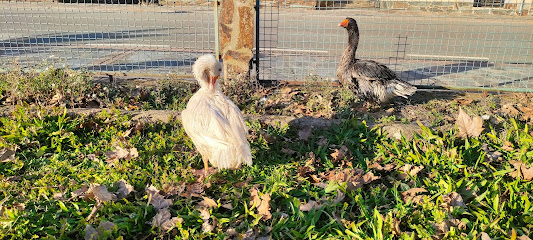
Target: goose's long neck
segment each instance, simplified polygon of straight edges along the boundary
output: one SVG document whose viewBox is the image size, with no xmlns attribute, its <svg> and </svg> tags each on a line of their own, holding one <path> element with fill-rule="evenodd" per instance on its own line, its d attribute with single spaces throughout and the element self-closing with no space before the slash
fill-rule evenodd
<svg viewBox="0 0 533 240">
<path fill-rule="evenodd" d="M 348 29 L 348 43 L 345 49 L 341 58 L 341 63 L 346 63 L 347 65 L 351 65 L 348 63 L 351 63 L 355 61 L 355 56 L 357 49 L 359 41 L 359 31 L 357 25 L 352 29 Z"/>
</svg>

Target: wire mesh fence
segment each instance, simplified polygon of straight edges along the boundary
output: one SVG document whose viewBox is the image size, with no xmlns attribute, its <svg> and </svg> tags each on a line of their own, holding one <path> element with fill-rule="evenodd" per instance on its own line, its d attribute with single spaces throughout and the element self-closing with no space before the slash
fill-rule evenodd
<svg viewBox="0 0 533 240">
<path fill-rule="evenodd" d="M 533 91 L 533 18 L 531 14 L 531 0 L 505 1 L 501 0 L 447 1 L 396 1 L 380 0 L 327 1 L 293 0 L 269 1 L 261 0 L 260 69 L 260 78 L 264 80 L 310 80 L 319 79 L 334 80 L 336 68 L 341 55 L 347 43 L 347 34 L 345 29 L 337 26 L 346 17 L 351 17 L 357 20 L 361 33 L 357 57 L 363 59 L 372 59 L 388 65 L 401 78 L 417 85 L 463 88 L 478 88 L 523 91 Z"/>
<path fill-rule="evenodd" d="M 190 74 L 190 67 L 199 55 L 214 52 L 214 29 L 213 2 L 198 0 L 154 1 L 150 0 L 59 0 L 62 2 L 40 1 L 0 1 L 0 60 L 5 68 L 13 67 L 13 60 L 23 67 L 34 67 L 44 63 L 70 67 L 74 69 L 84 69 L 92 72 L 152 74 Z"/>
</svg>

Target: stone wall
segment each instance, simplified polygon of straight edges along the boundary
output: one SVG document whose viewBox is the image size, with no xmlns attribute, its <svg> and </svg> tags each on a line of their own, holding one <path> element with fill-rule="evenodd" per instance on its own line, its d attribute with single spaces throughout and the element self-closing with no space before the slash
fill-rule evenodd
<svg viewBox="0 0 533 240">
<path fill-rule="evenodd" d="M 254 43 L 255 9 L 254 11 L 255 0 L 222 0 L 221 5 L 221 13 L 219 18 L 220 34 L 220 48 L 224 63 L 224 73 L 225 79 L 240 77 L 247 77 L 249 70 L 249 63 L 253 56 L 252 47 L 253 49 Z"/>
</svg>

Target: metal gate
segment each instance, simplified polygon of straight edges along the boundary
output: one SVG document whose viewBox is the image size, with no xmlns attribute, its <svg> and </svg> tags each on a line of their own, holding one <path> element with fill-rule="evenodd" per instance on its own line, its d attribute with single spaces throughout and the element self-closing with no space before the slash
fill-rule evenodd
<svg viewBox="0 0 533 240">
<path fill-rule="evenodd" d="M 357 57 L 364 59 L 372 59 L 388 65 L 401 78 L 419 86 L 441 86 L 453 88 L 490 89 L 518 91 L 533 91 L 533 20 L 530 0 L 479 6 L 478 1 L 438 1 L 336 0 L 321 1 L 299 0 L 258 0 L 260 4 L 258 38 L 260 64 L 258 70 L 260 80 L 298 80 L 302 81 L 335 80 L 336 67 L 347 41 L 346 30 L 337 26 L 345 17 L 352 17 L 357 20 L 361 34 Z"/>
</svg>

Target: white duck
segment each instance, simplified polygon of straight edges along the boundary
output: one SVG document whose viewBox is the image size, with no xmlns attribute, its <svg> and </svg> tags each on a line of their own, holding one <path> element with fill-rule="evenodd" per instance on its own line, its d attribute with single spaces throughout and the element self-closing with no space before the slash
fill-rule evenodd
<svg viewBox="0 0 533 240">
<path fill-rule="evenodd" d="M 220 169 L 235 169 L 241 167 L 242 164 L 252 165 L 252 158 L 249 144 L 247 140 L 247 129 L 242 115 L 238 107 L 226 96 L 221 91 L 217 80 L 222 70 L 220 62 L 212 55 L 205 55 L 198 58 L 193 66 L 193 73 L 200 86 L 200 88 L 190 99 L 185 110 L 181 114 L 183 126 L 187 134 L 191 139 L 202 156 L 205 174 L 208 175 L 208 162 Z"/>
</svg>

